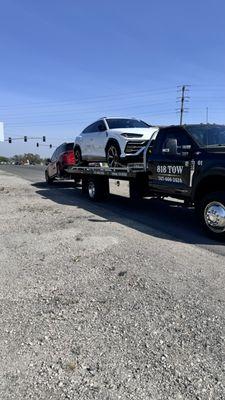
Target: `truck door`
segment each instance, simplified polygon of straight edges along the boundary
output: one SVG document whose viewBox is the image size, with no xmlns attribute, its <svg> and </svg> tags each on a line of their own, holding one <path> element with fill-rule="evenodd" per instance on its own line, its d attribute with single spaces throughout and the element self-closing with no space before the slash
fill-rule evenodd
<svg viewBox="0 0 225 400">
<path fill-rule="evenodd" d="M 181 127 L 172 127 L 170 128 L 162 128 L 159 132 L 151 153 L 148 157 L 148 171 L 149 185 L 156 191 L 169 194 L 188 195 L 191 189 L 191 181 L 194 167 L 193 152 L 195 144 L 189 134 Z"/>
</svg>

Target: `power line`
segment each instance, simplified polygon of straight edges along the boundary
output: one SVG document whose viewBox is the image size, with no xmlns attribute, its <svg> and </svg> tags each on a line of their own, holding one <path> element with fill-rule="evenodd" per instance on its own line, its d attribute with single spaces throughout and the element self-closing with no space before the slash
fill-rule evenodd
<svg viewBox="0 0 225 400">
<path fill-rule="evenodd" d="M 65 120 L 51 121 L 53 122 L 42 120 L 38 120 L 38 122 L 26 122 L 20 122 L 18 123 L 14 122 L 10 123 L 10 122 L 6 125 L 9 127 L 14 127 L 33 126 L 45 125 L 48 126 L 56 126 L 60 124 L 65 124 L 86 123 L 87 120 L 81 119 L 72 119 L 70 120 Z M 176 114 L 175 111 L 167 110 L 165 110 L 161 112 L 140 112 L 140 115 L 146 115 L 152 118 L 153 117 L 157 117 L 163 115 L 172 115 Z"/>
<path fill-rule="evenodd" d="M 167 93 L 174 92 L 174 88 L 169 87 L 171 88 L 162 88 L 157 90 L 137 91 L 133 91 L 124 93 L 105 95 L 101 96 L 93 97 L 82 98 L 69 100 L 59 101 L 53 101 L 55 102 L 49 101 L 35 102 L 31 102 L 28 104 L 23 104 L 19 103 L 4 105 L 0 106 L 0 109 L 16 107 L 23 107 L 44 106 L 52 106 L 65 104 L 77 104 L 77 102 L 82 103 L 93 101 L 95 102 L 98 101 L 104 101 L 107 99 L 116 99 L 129 96 L 129 97 L 133 96 L 144 95 L 154 96 L 157 94 L 163 94 Z"/>
<path fill-rule="evenodd" d="M 51 111 L 45 110 L 41 112 L 40 111 L 36 112 L 32 112 L 32 114 L 23 114 L 19 113 L 18 115 L 14 114 L 13 115 L 1 114 L 6 117 L 5 118 L 15 119 L 27 117 L 25 116 L 32 117 L 33 114 L 35 117 L 44 116 L 53 116 L 61 114 L 61 115 L 66 114 L 75 114 L 77 113 L 88 114 L 96 112 L 96 113 L 101 112 L 102 114 L 102 108 L 98 107 L 100 108 L 92 108 L 64 110 L 56 111 Z M 167 101 L 167 102 L 154 103 L 138 104 L 133 104 L 125 106 L 118 107 L 118 106 L 107 108 L 108 113 L 111 112 L 115 112 L 123 110 L 127 110 L 141 108 L 148 108 L 149 106 L 156 107 L 163 106 L 171 104 L 172 103 Z M 104 110 L 106 110 L 106 107 L 104 107 Z"/>
</svg>

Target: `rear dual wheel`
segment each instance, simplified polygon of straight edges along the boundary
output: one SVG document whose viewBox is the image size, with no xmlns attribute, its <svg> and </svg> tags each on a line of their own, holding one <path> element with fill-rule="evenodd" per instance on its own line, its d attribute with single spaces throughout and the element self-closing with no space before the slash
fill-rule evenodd
<svg viewBox="0 0 225 400">
<path fill-rule="evenodd" d="M 82 180 L 82 189 L 83 193 L 87 194 L 89 198 L 93 201 L 102 201 L 108 198 L 109 194 L 109 179 L 106 177 L 101 177 L 96 176 L 92 177 L 84 178 Z"/>
</svg>

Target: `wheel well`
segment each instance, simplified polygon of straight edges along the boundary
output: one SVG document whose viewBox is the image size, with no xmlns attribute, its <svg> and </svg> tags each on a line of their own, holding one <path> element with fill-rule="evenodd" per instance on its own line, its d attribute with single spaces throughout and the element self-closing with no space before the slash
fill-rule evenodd
<svg viewBox="0 0 225 400">
<path fill-rule="evenodd" d="M 225 192 L 225 176 L 221 175 L 211 175 L 213 176 L 209 176 L 202 179 L 196 188 L 194 198 L 195 201 L 201 199 L 205 195 L 214 192 L 222 190 Z"/>
<path fill-rule="evenodd" d="M 105 149 L 105 153 L 107 151 L 111 143 L 112 144 L 116 144 L 120 150 L 121 153 L 121 151 L 118 141 L 116 139 L 110 138 L 107 143 Z"/>
</svg>

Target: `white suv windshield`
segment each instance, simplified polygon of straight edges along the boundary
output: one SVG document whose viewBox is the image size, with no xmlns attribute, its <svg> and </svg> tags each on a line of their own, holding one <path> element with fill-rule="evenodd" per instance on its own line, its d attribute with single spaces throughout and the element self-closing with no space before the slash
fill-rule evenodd
<svg viewBox="0 0 225 400">
<path fill-rule="evenodd" d="M 146 123 L 140 120 L 130 119 L 108 119 L 106 120 L 109 127 L 109 129 L 130 128 L 149 128 L 150 126 Z"/>
</svg>

